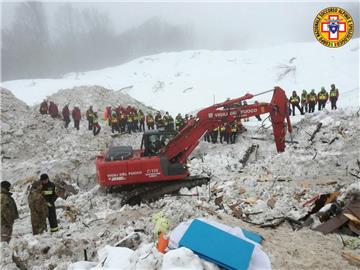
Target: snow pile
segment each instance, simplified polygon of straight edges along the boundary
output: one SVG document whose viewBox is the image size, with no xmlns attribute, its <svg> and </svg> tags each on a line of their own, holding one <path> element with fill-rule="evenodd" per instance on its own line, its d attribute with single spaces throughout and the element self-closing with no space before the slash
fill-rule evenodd
<svg viewBox="0 0 360 270">
<path fill-rule="evenodd" d="M 87 121 L 83 118 L 81 122 L 79 131 L 74 129 L 71 122 L 68 129 L 64 128 L 64 123 L 59 119 L 54 119 L 47 115 L 40 115 L 37 106 L 30 108 L 14 97 L 9 91 L 2 89 L 1 94 L 5 105 L 2 109 L 1 125 L 2 129 L 2 148 L 3 166 L 2 177 L 11 181 L 24 181 L 31 176 L 36 176 L 43 172 L 48 172 L 51 178 L 59 174 L 66 174 L 69 181 L 83 187 L 95 185 L 95 156 L 111 145 L 131 145 L 136 146 L 140 145 L 141 135 L 130 136 L 126 134 L 119 138 L 111 138 L 110 128 L 101 120 L 102 129 L 99 136 L 93 136 L 92 132 L 87 130 Z M 112 91 L 99 87 L 81 88 L 61 91 L 49 99 L 58 102 L 60 108 L 69 100 L 74 103 L 85 105 L 90 104 L 103 94 L 105 97 L 103 105 L 108 103 Z M 120 95 L 113 101 L 123 105 L 141 105 L 133 99 L 126 98 L 122 100 Z"/>
<path fill-rule="evenodd" d="M 340 92 L 339 106 L 359 106 L 359 39 L 352 39 L 349 43 L 340 48 L 334 49 L 327 48 L 317 42 L 287 44 L 275 47 L 240 51 L 190 51 L 167 53 L 143 57 L 122 65 L 94 71 L 67 74 L 62 79 L 43 79 L 8 81 L 3 83 L 4 87 L 11 89 L 16 96 L 29 104 L 39 103 L 43 98 L 55 92 L 60 88 L 70 88 L 83 85 L 98 85 L 128 93 L 134 98 L 152 107 L 165 110 L 175 114 L 179 112 L 186 113 L 211 105 L 214 101 L 219 102 L 223 101 L 227 98 L 235 98 L 243 95 L 247 92 L 255 94 L 269 89 L 278 84 L 290 95 L 293 90 L 297 90 L 299 95 L 302 89 L 319 91 L 323 85 L 328 91 L 331 83 L 335 83 Z M 259 101 L 269 102 L 271 95 L 259 96 Z"/>
<path fill-rule="evenodd" d="M 95 86 L 81 86 L 75 87 L 71 89 L 62 89 L 47 98 L 49 101 L 53 101 L 59 105 L 60 110 L 65 104 L 69 104 L 70 109 L 77 105 L 81 110 L 83 115 L 91 104 L 94 111 L 98 111 L 103 112 L 106 106 L 110 106 L 113 108 L 120 106 L 126 107 L 129 105 L 146 111 L 150 109 L 142 103 L 129 96 L 129 95 L 120 91 L 115 91 L 107 89 L 103 87 L 94 85 Z"/>
</svg>

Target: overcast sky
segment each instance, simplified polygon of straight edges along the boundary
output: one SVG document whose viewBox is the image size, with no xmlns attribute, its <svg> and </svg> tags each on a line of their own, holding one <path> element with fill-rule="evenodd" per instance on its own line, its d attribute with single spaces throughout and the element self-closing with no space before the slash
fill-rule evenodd
<svg viewBox="0 0 360 270">
<path fill-rule="evenodd" d="M 312 30 L 313 21 L 316 15 L 321 9 L 331 6 L 337 6 L 346 9 L 352 16 L 355 22 L 355 35 L 359 37 L 359 1 L 346 1 L 338 2 L 320 1 L 316 2 L 312 1 L 299 2 L 291 1 L 276 2 L 272 1 L 254 2 L 180 2 L 98 2 L 85 1 L 81 2 L 72 2 L 73 7 L 80 9 L 91 7 L 107 12 L 112 21 L 117 32 L 122 32 L 140 24 L 150 18 L 157 16 L 171 23 L 179 25 L 185 25 L 192 28 L 195 35 L 197 48 L 211 49 L 216 48 L 230 49 L 260 47 L 279 44 L 286 42 L 309 41 L 315 40 Z M 11 23 L 14 12 L 15 3 L 4 2 L 2 6 L 2 22 L 5 27 Z M 49 18 L 62 3 L 44 2 Z"/>
</svg>

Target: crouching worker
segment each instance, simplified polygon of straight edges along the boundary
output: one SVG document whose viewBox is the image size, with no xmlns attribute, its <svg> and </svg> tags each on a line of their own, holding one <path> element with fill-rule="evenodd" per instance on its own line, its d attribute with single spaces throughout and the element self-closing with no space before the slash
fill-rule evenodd
<svg viewBox="0 0 360 270">
<path fill-rule="evenodd" d="M 48 218 L 50 226 L 50 230 L 51 232 L 55 232 L 59 230 L 57 220 L 56 213 L 55 202 L 58 197 L 55 190 L 55 185 L 52 181 L 51 183 L 47 174 L 42 174 L 40 178 L 40 181 L 42 185 L 42 191 L 47 205 L 48 211 Z"/>
<path fill-rule="evenodd" d="M 41 233 L 45 232 L 47 228 L 46 219 L 47 219 L 49 210 L 48 211 L 47 201 L 46 201 L 42 191 L 43 187 L 41 182 L 37 181 L 31 186 L 28 197 L 28 202 L 30 210 L 31 218 L 32 229 L 33 235 L 41 234 Z"/>
</svg>

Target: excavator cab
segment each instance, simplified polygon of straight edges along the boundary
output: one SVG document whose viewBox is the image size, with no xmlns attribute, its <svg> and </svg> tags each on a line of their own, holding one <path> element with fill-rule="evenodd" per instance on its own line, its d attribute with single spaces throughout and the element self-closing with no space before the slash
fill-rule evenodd
<svg viewBox="0 0 360 270">
<path fill-rule="evenodd" d="M 177 134 L 178 133 L 174 130 L 153 130 L 149 131 L 145 131 L 143 135 L 141 144 L 141 148 L 142 156 L 157 156 L 160 154 L 160 150 L 164 148 Z"/>
</svg>

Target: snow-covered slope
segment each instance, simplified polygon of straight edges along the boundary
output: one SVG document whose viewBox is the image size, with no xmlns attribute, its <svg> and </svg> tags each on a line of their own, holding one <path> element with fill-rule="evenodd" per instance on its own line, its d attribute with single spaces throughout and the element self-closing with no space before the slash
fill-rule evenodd
<svg viewBox="0 0 360 270">
<path fill-rule="evenodd" d="M 140 58 L 119 66 L 88 72 L 67 74 L 62 79 L 41 79 L 9 81 L 3 82 L 3 86 L 11 90 L 20 99 L 31 105 L 39 102 L 45 97 L 54 93 L 59 89 L 85 85 L 98 85 L 111 89 L 127 92 L 131 96 L 152 107 L 169 111 L 173 113 L 179 112 L 186 113 L 213 104 L 214 100 L 218 102 L 243 95 L 247 92 L 256 93 L 270 89 L 275 85 L 281 86 L 290 94 L 293 90 L 312 89 L 319 90 L 322 85 L 329 89 L 331 83 L 335 83 L 340 91 L 340 106 L 359 106 L 359 39 L 354 39 L 345 46 L 340 48 L 334 49 L 327 48 L 316 42 L 310 43 L 298 43 L 263 49 L 236 51 L 187 51 L 175 53 L 165 53 Z M 270 101 L 270 96 L 263 96 L 258 99 L 264 101 Z"/>
</svg>

